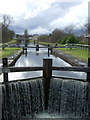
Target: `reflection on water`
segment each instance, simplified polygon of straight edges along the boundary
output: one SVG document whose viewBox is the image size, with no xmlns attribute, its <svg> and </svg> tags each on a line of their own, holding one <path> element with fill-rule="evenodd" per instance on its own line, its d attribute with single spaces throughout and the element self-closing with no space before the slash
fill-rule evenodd
<svg viewBox="0 0 90 120">
<path fill-rule="evenodd" d="M 28 51 L 27 57 L 25 54 L 21 56 L 17 62 L 16 62 L 15 66 L 19 67 L 22 66 L 22 67 L 25 66 L 23 67 L 28 66 L 42 66 L 43 64 L 43 58 L 48 58 L 52 58 L 53 60 L 53 65 L 56 66 L 61 67 L 59 66 L 63 67 L 66 66 L 70 66 L 71 68 L 71 65 L 67 63 L 58 57 L 55 56 L 50 54 L 50 56 L 48 57 L 48 53 L 47 55 L 48 51 L 47 48 L 40 48 L 38 52 L 37 50 L 37 53 L 35 48 L 28 48 L 27 53 Z M 35 77 L 42 76 L 42 71 L 36 71 L 34 72 L 22 72 L 16 73 L 18 72 L 14 73 L 9 73 L 9 80 L 14 80 L 26 78 L 30 78 Z M 80 79 L 85 79 L 86 77 L 86 73 L 80 72 L 79 73 L 75 72 L 71 72 L 53 71 L 53 75 L 56 76 L 64 76 L 69 77 L 73 78 L 72 77 Z"/>
</svg>

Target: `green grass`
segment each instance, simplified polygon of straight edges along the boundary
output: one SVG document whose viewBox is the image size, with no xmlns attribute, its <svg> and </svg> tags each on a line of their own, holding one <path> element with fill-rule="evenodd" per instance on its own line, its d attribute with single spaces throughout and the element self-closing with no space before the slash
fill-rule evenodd
<svg viewBox="0 0 90 120">
<path fill-rule="evenodd" d="M 14 39 L 6 43 L 3 43 L 4 46 L 7 46 L 18 42 Z"/>
<path fill-rule="evenodd" d="M 6 43 L 8 44 L 12 44 L 18 42 L 16 40 L 12 40 L 8 42 Z"/>
<path fill-rule="evenodd" d="M 56 44 L 54 43 L 50 43 L 44 42 L 40 42 L 38 43 L 46 46 L 51 45 L 49 46 L 54 46 Z"/>
<path fill-rule="evenodd" d="M 50 45 L 51 46 L 55 46 L 55 44 L 57 44 L 57 46 L 64 46 L 64 45 L 56 43 L 50 43 L 46 42 L 40 42 L 38 43 L 46 46 Z"/>
<path fill-rule="evenodd" d="M 78 58 L 83 59 L 86 63 L 88 61 L 88 57 L 90 57 L 89 55 L 89 51 L 87 50 L 80 49 L 76 48 L 73 48 L 71 51 L 70 48 L 58 48 L 58 50 L 60 50 L 64 52 L 72 55 Z"/>
<path fill-rule="evenodd" d="M 57 49 L 69 54 L 70 54 L 76 57 L 77 58 L 84 60 L 86 63 L 88 60 L 89 57 L 90 59 L 90 52 L 89 54 L 90 51 L 76 48 L 73 48 L 71 51 L 70 48 L 57 48 Z M 40 42 L 40 44 L 47 45 L 49 44 L 51 46 L 55 46 L 56 43 L 50 43 L 44 42 Z M 65 45 L 59 44 L 57 45 L 59 46 L 63 46 Z"/>
<path fill-rule="evenodd" d="M 21 49 L 19 48 L 5 48 L 5 50 L 1 50 L 0 48 L 0 58 L 2 58 L 12 54 L 15 53 Z"/>
</svg>

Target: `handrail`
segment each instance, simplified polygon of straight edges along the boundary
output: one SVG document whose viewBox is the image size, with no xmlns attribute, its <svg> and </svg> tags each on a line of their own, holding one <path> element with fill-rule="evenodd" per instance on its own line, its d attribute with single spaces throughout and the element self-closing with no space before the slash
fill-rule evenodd
<svg viewBox="0 0 90 120">
<path fill-rule="evenodd" d="M 34 67 L 8 67 L 8 62 L 7 58 L 4 58 L 3 61 L 3 66 L 4 67 L 0 68 L 0 73 L 3 73 L 4 81 L 4 82 L 8 82 L 8 73 L 11 72 L 19 72 L 34 71 L 41 71 L 42 69 L 43 73 L 43 78 L 46 79 L 50 79 L 52 76 L 52 72 L 53 70 L 64 71 L 73 71 L 82 72 L 86 72 L 87 74 L 87 81 L 90 81 L 90 59 L 88 59 L 88 67 L 60 67 L 52 66 L 52 59 L 43 59 L 43 66 L 39 66 L 38 68 L 38 66 Z"/>
<path fill-rule="evenodd" d="M 40 67 L 37 66 L 33 67 L 1 67 L 0 70 L 0 74 L 3 73 L 16 72 L 20 72 L 33 71 L 38 71 L 43 70 L 43 67 Z M 53 70 L 64 71 L 71 71 L 84 72 L 90 72 L 90 67 L 58 67 L 54 66 L 49 69 Z"/>
<path fill-rule="evenodd" d="M 32 71 L 36 71 L 43 70 L 43 67 L 4 67 L 0 68 L 0 73 L 4 73 L 15 72 L 21 72 Z"/>
</svg>

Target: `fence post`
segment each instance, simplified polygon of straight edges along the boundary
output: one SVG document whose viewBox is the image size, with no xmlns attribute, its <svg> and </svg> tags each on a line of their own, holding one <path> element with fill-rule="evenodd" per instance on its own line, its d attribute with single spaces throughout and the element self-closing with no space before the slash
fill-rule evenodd
<svg viewBox="0 0 90 120">
<path fill-rule="evenodd" d="M 90 72 L 87 72 L 87 81 L 90 82 Z M 88 67 L 90 67 L 90 58 L 88 58 Z"/>
<path fill-rule="evenodd" d="M 50 45 L 48 43 L 48 58 L 50 54 L 49 55 Z"/>
<path fill-rule="evenodd" d="M 58 44 L 56 42 L 55 46 L 56 48 Z"/>
<path fill-rule="evenodd" d="M 35 39 L 34 41 L 34 46 L 35 44 Z"/>
<path fill-rule="evenodd" d="M 50 79 L 52 76 L 52 59 L 43 59 L 43 79 L 44 77 L 43 81 L 44 91 L 44 97 L 45 95 L 44 99 L 45 109 L 47 109 L 48 105 L 49 95 L 50 83 Z"/>
<path fill-rule="evenodd" d="M 3 67 L 8 67 L 8 59 L 7 58 L 4 58 L 2 59 Z M 8 71 L 7 73 L 3 73 L 3 78 L 4 82 L 8 82 Z"/>
<path fill-rule="evenodd" d="M 25 45 L 25 53 L 27 56 L 27 42 Z"/>
<path fill-rule="evenodd" d="M 7 111 L 8 117 L 10 119 L 12 119 L 11 114 L 10 103 L 10 99 L 11 99 L 9 95 L 9 91 L 10 93 L 8 84 L 5 84 L 6 94 L 6 103 L 7 109 L 8 113 Z M 3 58 L 2 60 L 3 64 L 3 67 L 8 67 L 8 59 L 7 58 Z M 3 73 L 3 76 L 4 82 L 8 82 L 8 71 L 7 73 Z"/>
<path fill-rule="evenodd" d="M 24 55 L 24 46 L 22 49 Z"/>
<path fill-rule="evenodd" d="M 36 45 L 36 51 L 39 51 L 39 45 Z"/>
<path fill-rule="evenodd" d="M 52 46 L 51 49 L 50 48 L 51 51 L 51 55 L 52 53 Z"/>
</svg>

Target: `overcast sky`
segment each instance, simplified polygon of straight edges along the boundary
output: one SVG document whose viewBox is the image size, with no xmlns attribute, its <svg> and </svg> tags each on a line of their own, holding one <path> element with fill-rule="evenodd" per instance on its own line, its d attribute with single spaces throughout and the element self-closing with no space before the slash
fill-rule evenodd
<svg viewBox="0 0 90 120">
<path fill-rule="evenodd" d="M 76 28 L 79 28 L 82 24 L 86 23 L 86 22 L 88 18 L 88 1 L 90 1 L 90 0 L 0 0 L 0 14 L 7 14 L 11 15 L 14 19 L 13 24 L 12 22 L 11 29 L 12 29 L 16 32 L 14 33 L 24 33 L 24 30 L 27 29 L 30 35 L 31 34 L 48 34 L 52 32 L 55 28 L 63 29 L 68 25 L 74 24 Z"/>
</svg>

